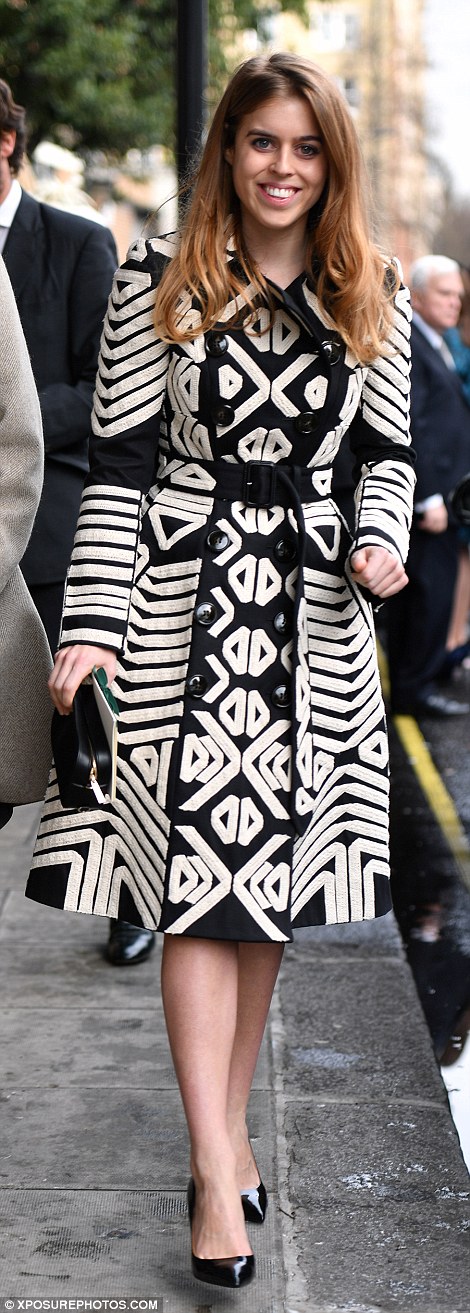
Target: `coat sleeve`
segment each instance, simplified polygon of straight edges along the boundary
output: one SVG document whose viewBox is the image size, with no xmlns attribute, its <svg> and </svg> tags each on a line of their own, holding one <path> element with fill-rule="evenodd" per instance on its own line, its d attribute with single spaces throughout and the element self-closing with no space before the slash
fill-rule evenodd
<svg viewBox="0 0 470 1313">
<path fill-rule="evenodd" d="M 354 476 L 357 481 L 355 496 L 356 518 L 354 542 L 350 554 L 364 546 L 381 546 L 404 563 L 408 553 L 410 527 L 412 518 L 415 475 L 413 467 L 414 455 L 410 446 L 410 329 L 411 315 L 408 290 L 401 285 L 395 297 L 393 325 L 388 339 L 389 353 L 375 360 L 365 372 L 360 406 L 350 429 L 350 445 L 355 458 Z"/>
<path fill-rule="evenodd" d="M 2 313 L 2 329 L 0 341 L 0 479 L 1 495 L 0 518 L 0 592 L 3 590 L 23 555 L 30 535 L 41 492 L 43 472 L 43 446 L 40 408 L 28 353 L 12 288 L 2 259 L 0 257 L 0 301 Z"/>
<path fill-rule="evenodd" d="M 89 436 L 90 418 L 95 381 L 98 349 L 108 298 L 117 262 L 115 243 L 111 233 L 104 226 L 91 222 L 86 225 L 86 235 L 78 250 L 67 298 L 68 332 L 68 352 L 70 371 L 70 382 L 56 380 L 39 387 L 46 454 L 61 454 L 68 448 L 86 444 Z"/>
<path fill-rule="evenodd" d="M 169 354 L 168 346 L 157 339 L 152 321 L 158 283 L 168 256 L 163 239 L 158 242 L 138 241 L 115 276 L 102 335 L 92 418 L 93 434 L 90 445 L 90 472 L 85 485 L 66 586 L 60 646 L 72 643 L 93 643 L 121 651 L 126 637 L 131 590 L 134 579 L 142 499 L 152 483 L 158 453 L 159 419 L 165 396 Z"/>
</svg>

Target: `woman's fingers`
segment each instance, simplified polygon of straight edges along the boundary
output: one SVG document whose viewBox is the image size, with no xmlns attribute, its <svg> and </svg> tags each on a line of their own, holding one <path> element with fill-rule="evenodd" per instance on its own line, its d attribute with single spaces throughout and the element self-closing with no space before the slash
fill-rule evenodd
<svg viewBox="0 0 470 1313">
<path fill-rule="evenodd" d="M 408 582 L 408 577 L 403 569 L 401 576 L 400 577 L 387 584 L 376 590 L 377 595 L 384 599 L 400 591 Z"/>
<path fill-rule="evenodd" d="M 61 649 L 56 656 L 53 670 L 48 682 L 52 700 L 58 711 L 62 714 L 70 713 L 74 697 L 78 687 L 95 666 L 105 668 L 109 684 L 113 682 L 116 672 L 117 658 L 115 653 L 109 650 L 89 645 L 73 645 Z"/>
<path fill-rule="evenodd" d="M 385 549 L 377 547 L 361 549 L 353 554 L 351 560 L 352 576 L 355 581 L 367 588 L 373 593 L 384 598 L 392 595 L 402 589 L 408 581 L 405 570 L 401 562 Z"/>
</svg>

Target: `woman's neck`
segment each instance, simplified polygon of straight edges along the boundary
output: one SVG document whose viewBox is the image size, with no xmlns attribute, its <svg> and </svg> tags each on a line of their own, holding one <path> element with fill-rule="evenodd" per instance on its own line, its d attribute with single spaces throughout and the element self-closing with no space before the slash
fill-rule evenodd
<svg viewBox="0 0 470 1313">
<path fill-rule="evenodd" d="M 250 230 L 250 224 L 243 224 L 243 239 L 250 257 L 256 264 L 264 276 L 282 288 L 288 287 L 292 281 L 305 271 L 306 233 L 304 226 L 301 230 L 272 232 Z"/>
</svg>

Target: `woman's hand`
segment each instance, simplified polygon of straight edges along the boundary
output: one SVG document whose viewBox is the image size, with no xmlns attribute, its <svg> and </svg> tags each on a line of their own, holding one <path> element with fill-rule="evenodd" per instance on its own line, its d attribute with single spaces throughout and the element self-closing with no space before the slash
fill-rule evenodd
<svg viewBox="0 0 470 1313">
<path fill-rule="evenodd" d="M 420 530 L 432 533 L 438 533 L 445 532 L 448 526 L 448 515 L 446 507 L 443 503 L 429 508 L 418 516 L 416 520 L 417 526 Z"/>
<path fill-rule="evenodd" d="M 351 561 L 352 578 L 355 582 L 367 588 L 374 594 L 382 598 L 388 597 L 400 591 L 408 581 L 408 577 L 401 562 L 385 549 L 380 547 L 371 546 L 360 549 L 352 554 Z"/>
<path fill-rule="evenodd" d="M 91 673 L 93 667 L 104 667 L 109 685 L 116 676 L 117 654 L 109 649 L 86 644 L 64 647 L 56 654 L 54 667 L 48 682 L 48 685 L 53 703 L 61 714 L 70 714 L 75 693 L 85 677 Z"/>
</svg>

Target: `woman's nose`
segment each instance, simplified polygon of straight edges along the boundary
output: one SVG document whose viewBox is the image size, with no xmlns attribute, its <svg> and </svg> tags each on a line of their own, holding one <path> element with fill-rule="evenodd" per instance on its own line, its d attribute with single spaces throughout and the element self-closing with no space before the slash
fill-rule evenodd
<svg viewBox="0 0 470 1313">
<path fill-rule="evenodd" d="M 289 147 L 285 146 L 278 149 L 274 155 L 270 165 L 274 170 L 274 171 L 285 176 L 293 171 L 291 155 Z"/>
</svg>

